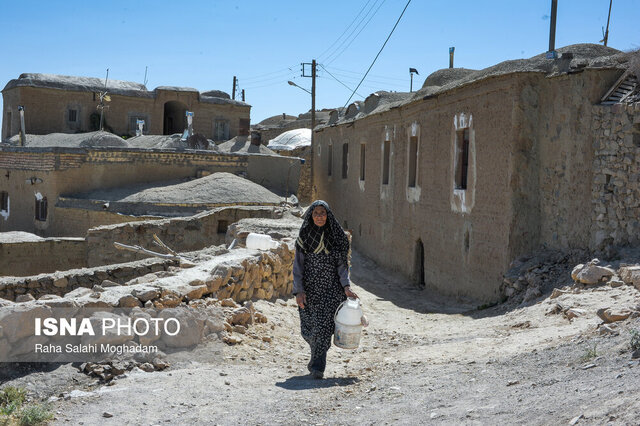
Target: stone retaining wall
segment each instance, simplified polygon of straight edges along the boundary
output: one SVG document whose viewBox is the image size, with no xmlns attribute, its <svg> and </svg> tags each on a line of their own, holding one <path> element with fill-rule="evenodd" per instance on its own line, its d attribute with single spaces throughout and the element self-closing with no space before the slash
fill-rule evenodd
<svg viewBox="0 0 640 426">
<path fill-rule="evenodd" d="M 153 234 L 157 235 L 163 242 L 177 252 L 194 251 L 207 247 L 224 243 L 227 227 L 240 219 L 252 217 L 271 218 L 275 212 L 273 207 L 232 206 L 219 208 L 189 217 L 154 220 L 103 226 L 91 229 L 87 233 L 87 261 L 89 266 L 94 266 L 115 263 L 120 263 L 147 258 L 148 256 L 128 251 L 116 249 L 113 243 L 117 242 L 129 245 L 138 245 L 150 250 L 165 253 L 154 244 Z"/>
<path fill-rule="evenodd" d="M 153 258 L 126 264 L 120 264 L 83 269 L 73 269 L 61 272 L 24 277 L 5 277 L 0 282 L 0 298 L 15 302 L 17 297 L 28 294 L 37 299 L 45 295 L 53 295 L 62 296 L 80 287 L 92 288 L 96 285 L 100 285 L 106 280 L 122 284 L 140 276 L 166 270 L 171 266 L 175 266 L 180 263 L 175 260 Z"/>
<path fill-rule="evenodd" d="M 0 243 L 0 276 L 27 276 L 37 274 L 84 267 L 87 263 L 86 244 L 84 238 L 48 238 L 41 241 L 15 242 Z"/>
<path fill-rule="evenodd" d="M 638 244 L 640 240 L 640 103 L 627 105 L 621 104 L 610 106 L 597 105 L 593 107 L 594 159 L 593 163 L 592 204 L 591 249 L 602 249 L 610 245 Z"/>
</svg>

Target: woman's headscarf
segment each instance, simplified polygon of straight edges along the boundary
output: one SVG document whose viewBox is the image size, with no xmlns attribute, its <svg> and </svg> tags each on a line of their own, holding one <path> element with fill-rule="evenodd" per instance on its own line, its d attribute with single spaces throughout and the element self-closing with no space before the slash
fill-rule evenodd
<svg viewBox="0 0 640 426">
<path fill-rule="evenodd" d="M 310 205 L 303 217 L 303 221 L 296 244 L 296 249 L 306 254 L 311 253 L 321 253 L 330 254 L 334 257 L 338 264 L 342 263 L 347 264 L 349 247 L 349 241 L 343 229 L 331 211 L 328 204 L 322 200 L 317 200 Z M 325 225 L 321 227 L 316 226 L 313 220 L 312 214 L 314 209 L 319 206 L 324 207 L 327 213 L 327 219 Z"/>
</svg>

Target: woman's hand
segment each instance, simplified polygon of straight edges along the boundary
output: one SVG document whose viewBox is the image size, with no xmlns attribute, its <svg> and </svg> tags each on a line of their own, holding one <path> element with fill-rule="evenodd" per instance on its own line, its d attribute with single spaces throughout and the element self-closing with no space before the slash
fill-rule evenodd
<svg viewBox="0 0 640 426">
<path fill-rule="evenodd" d="M 350 286 L 345 286 L 344 289 L 345 295 L 349 298 L 358 298 L 358 296 L 351 290 Z"/>
<path fill-rule="evenodd" d="M 304 309 L 306 304 L 306 295 L 303 291 L 302 293 L 298 293 L 296 296 L 296 302 L 298 306 L 302 309 Z"/>
</svg>

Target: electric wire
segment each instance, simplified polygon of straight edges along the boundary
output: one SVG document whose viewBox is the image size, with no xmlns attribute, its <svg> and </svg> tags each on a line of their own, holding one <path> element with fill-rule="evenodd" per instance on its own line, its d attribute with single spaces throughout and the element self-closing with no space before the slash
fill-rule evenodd
<svg viewBox="0 0 640 426">
<path fill-rule="evenodd" d="M 332 66 L 333 67 L 329 67 L 329 69 L 333 70 L 334 74 L 341 75 L 339 72 L 344 72 L 348 73 L 355 74 L 360 78 L 362 76 L 362 72 L 361 72 L 346 70 Z M 372 77 L 385 79 L 390 80 L 396 80 L 404 82 L 405 80 L 404 78 L 394 77 L 384 76 L 371 74 L 370 76 Z"/>
<path fill-rule="evenodd" d="M 412 0 L 408 0 L 402 12 L 381 48 L 369 67 L 365 74 L 358 85 L 354 90 L 350 97 L 348 99 L 344 106 L 346 108 L 349 102 L 364 80 L 375 63 L 377 59 L 382 52 L 388 41 L 395 30 L 405 12 Z"/>
<path fill-rule="evenodd" d="M 352 89 L 346 85 L 346 84 L 341 81 L 326 69 L 322 64 L 317 64 L 322 68 L 334 79 L 339 83 L 341 84 L 350 91 L 352 91 Z M 363 97 L 362 95 L 356 92 L 357 95 Z"/>
<path fill-rule="evenodd" d="M 354 33 L 358 30 L 363 21 L 368 17 L 371 12 L 375 7 L 378 4 L 379 0 L 375 0 L 375 1 L 371 6 L 366 13 L 355 26 L 344 40 L 335 48 L 333 52 L 326 57 L 322 62 L 328 62 L 330 58 L 339 52 L 342 53 L 341 49 L 346 43 L 350 44 L 353 40 L 349 41 Z M 369 21 L 367 21 L 366 26 Z M 357 35 L 353 38 L 357 37 Z"/>
<path fill-rule="evenodd" d="M 367 0 L 365 4 L 352 21 L 345 29 L 339 37 L 326 49 L 319 55 L 317 56 L 319 61 L 322 57 L 324 57 L 322 56 L 333 47 L 342 37 L 349 29 L 358 18 L 362 12 L 370 2 L 372 0 Z"/>
<path fill-rule="evenodd" d="M 404 79 L 403 80 L 397 79 L 400 81 L 394 81 L 384 80 L 372 78 L 367 78 L 367 82 L 387 85 L 397 87 L 404 87 L 406 83 Z M 334 73 L 334 76 L 340 77 L 348 83 L 356 84 L 360 80 L 361 76 L 355 77 L 357 76 L 350 76 L 338 73 Z M 328 72 L 330 71 L 325 71 Z"/>
<path fill-rule="evenodd" d="M 366 28 L 369 23 L 377 13 L 382 6 L 385 2 L 387 0 L 383 0 L 378 7 L 365 24 L 360 30 L 343 49 L 335 56 L 329 61 L 326 63 L 330 64 L 332 63 L 345 52 L 358 37 L 362 31 Z"/>
<path fill-rule="evenodd" d="M 250 80 L 248 81 L 256 80 L 260 80 L 264 78 L 266 76 L 281 73 L 297 72 L 292 69 L 293 68 L 298 66 L 298 64 L 295 64 L 288 67 L 278 70 L 266 73 L 262 73 L 259 75 L 254 76 L 250 77 L 242 77 L 244 81 L 245 80 Z"/>
</svg>

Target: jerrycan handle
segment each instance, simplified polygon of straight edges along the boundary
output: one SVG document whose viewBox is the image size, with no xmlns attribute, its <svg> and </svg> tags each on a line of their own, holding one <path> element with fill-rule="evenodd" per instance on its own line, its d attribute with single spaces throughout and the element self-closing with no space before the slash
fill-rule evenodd
<svg viewBox="0 0 640 426">
<path fill-rule="evenodd" d="M 346 302 L 350 300 L 354 300 L 358 302 L 358 306 L 362 308 L 362 304 L 359 298 L 354 298 L 348 297 L 347 299 L 342 302 L 341 303 L 336 310 L 336 311 L 334 314 L 334 322 L 337 317 L 337 315 L 340 310 Z"/>
<path fill-rule="evenodd" d="M 334 314 L 334 322 L 337 317 L 337 315 L 340 310 L 346 302 L 348 299 L 342 302 L 341 303 L 336 310 Z"/>
</svg>

